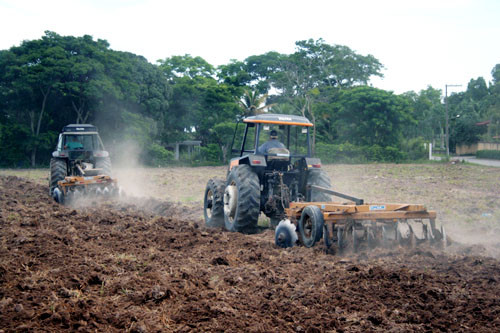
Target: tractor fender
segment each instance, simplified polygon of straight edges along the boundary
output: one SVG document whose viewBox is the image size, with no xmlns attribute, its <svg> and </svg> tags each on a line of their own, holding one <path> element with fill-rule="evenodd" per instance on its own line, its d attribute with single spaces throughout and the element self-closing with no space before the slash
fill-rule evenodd
<svg viewBox="0 0 500 333">
<path fill-rule="evenodd" d="M 52 153 L 52 157 L 57 158 L 66 158 L 70 155 L 66 152 L 55 151 Z"/>
<path fill-rule="evenodd" d="M 305 169 L 307 170 L 316 169 L 320 169 L 322 165 L 321 162 L 322 161 L 318 158 L 306 157 L 305 160 Z"/>
<path fill-rule="evenodd" d="M 266 156 L 251 154 L 250 155 L 246 155 L 244 156 L 231 159 L 229 168 L 229 172 L 233 167 L 240 165 L 246 164 L 252 166 L 250 167 L 265 168 L 267 165 L 265 157 Z"/>
</svg>

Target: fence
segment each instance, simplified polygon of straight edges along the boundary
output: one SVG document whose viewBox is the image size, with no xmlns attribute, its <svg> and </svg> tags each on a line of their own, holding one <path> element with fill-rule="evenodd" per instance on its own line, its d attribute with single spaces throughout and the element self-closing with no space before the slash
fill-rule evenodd
<svg viewBox="0 0 500 333">
<path fill-rule="evenodd" d="M 483 142 L 479 142 L 479 143 L 468 145 L 457 145 L 456 150 L 456 154 L 459 155 L 474 155 L 479 150 L 495 150 L 500 151 L 500 143 Z"/>
</svg>

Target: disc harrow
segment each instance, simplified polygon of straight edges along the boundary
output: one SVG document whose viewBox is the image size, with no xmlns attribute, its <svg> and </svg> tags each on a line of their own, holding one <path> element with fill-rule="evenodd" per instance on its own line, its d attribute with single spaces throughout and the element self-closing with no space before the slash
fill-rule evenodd
<svg viewBox="0 0 500 333">
<path fill-rule="evenodd" d="M 55 201 L 61 204 L 69 204 L 78 202 L 78 200 L 86 198 L 111 198 L 124 195 L 123 191 L 117 184 L 117 180 L 105 175 L 98 175 L 96 176 L 70 176 L 61 181 L 59 181 L 57 187 L 54 189 L 53 194 Z"/>
<path fill-rule="evenodd" d="M 438 228 L 436 224 L 436 212 L 427 210 L 425 206 L 420 204 L 376 203 L 364 203 L 364 200 L 356 198 L 337 192 L 317 186 L 311 186 L 309 190 L 315 190 L 339 197 L 348 198 L 349 202 L 292 202 L 286 210 L 287 220 L 280 222 L 276 231 L 276 238 L 282 241 L 276 245 L 283 247 L 290 243 L 285 236 L 293 231 L 297 233 L 301 244 L 307 247 L 312 247 L 322 238 L 328 252 L 341 253 L 351 250 L 355 252 L 361 249 L 371 249 L 379 246 L 386 247 L 391 247 L 397 244 L 412 247 L 422 244 L 446 247 L 446 234 L 443 224 Z M 286 228 L 287 232 L 282 231 Z"/>
</svg>

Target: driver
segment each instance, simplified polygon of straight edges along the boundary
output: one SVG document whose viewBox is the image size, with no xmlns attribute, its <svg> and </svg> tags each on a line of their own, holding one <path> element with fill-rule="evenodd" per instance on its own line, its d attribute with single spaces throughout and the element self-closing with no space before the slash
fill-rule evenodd
<svg viewBox="0 0 500 333">
<path fill-rule="evenodd" d="M 79 142 L 76 136 L 73 135 L 69 136 L 68 137 L 69 142 L 66 143 L 66 145 L 67 149 L 72 150 L 79 149 L 83 149 L 83 145 Z"/>
<path fill-rule="evenodd" d="M 263 144 L 258 148 L 257 153 L 258 154 L 264 155 L 268 153 L 269 149 L 274 148 L 286 148 L 285 145 L 278 140 L 278 134 L 276 130 L 271 130 L 269 138 L 269 140 Z"/>
</svg>

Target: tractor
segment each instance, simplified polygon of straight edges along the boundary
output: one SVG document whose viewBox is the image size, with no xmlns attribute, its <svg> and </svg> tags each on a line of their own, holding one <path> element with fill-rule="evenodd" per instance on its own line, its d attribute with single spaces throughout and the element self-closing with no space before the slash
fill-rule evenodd
<svg viewBox="0 0 500 333">
<path fill-rule="evenodd" d="M 207 184 L 204 197 L 204 215 L 206 225 L 210 227 L 223 227 L 230 231 L 249 233 L 256 232 L 260 213 L 262 212 L 269 218 L 271 227 L 276 227 L 286 216 L 285 209 L 289 208 L 290 202 L 311 201 L 330 201 L 330 195 L 320 192 L 311 192 L 307 190 L 308 186 L 315 185 L 325 188 L 330 188 L 330 180 L 327 174 L 321 167 L 320 159 L 312 157 L 310 130 L 313 125 L 307 118 L 294 115 L 272 114 L 261 114 L 245 118 L 236 124 L 230 151 L 237 156 L 230 160 L 226 180 L 210 179 Z M 265 152 L 261 149 L 271 134 L 275 134 L 274 140 L 281 142 Z M 241 132 L 241 122 L 246 126 Z"/>
<path fill-rule="evenodd" d="M 97 194 L 117 194 L 119 191 L 116 180 L 111 178 L 111 165 L 109 154 L 105 149 L 95 126 L 88 124 L 72 124 L 64 127 L 59 135 L 58 141 L 56 149 L 52 154 L 50 165 L 49 193 L 57 202 L 62 204 L 72 202 L 83 196 Z"/>
<path fill-rule="evenodd" d="M 225 180 L 210 179 L 207 184 L 204 197 L 204 214 L 206 227 L 223 227 L 230 231 L 252 233 L 259 229 L 257 225 L 261 211 L 270 219 L 270 226 L 275 228 L 275 244 L 280 247 L 292 247 L 297 241 L 307 247 L 313 247 L 321 238 L 328 251 L 340 253 L 348 249 L 371 248 L 376 245 L 391 246 L 395 244 L 412 246 L 418 244 L 434 244 L 445 247 L 448 241 L 443 225 L 436 225 L 436 212 L 427 210 L 424 205 L 418 204 L 373 202 L 368 204 L 362 199 L 331 190 L 330 179 L 323 169 L 319 159 L 311 156 L 310 128 L 314 125 L 305 117 L 277 114 L 262 114 L 242 119 L 245 126 L 243 133 L 239 133 L 237 122 L 230 150 L 238 156 L 231 159 Z M 331 202 L 332 196 L 348 201 Z"/>
</svg>

